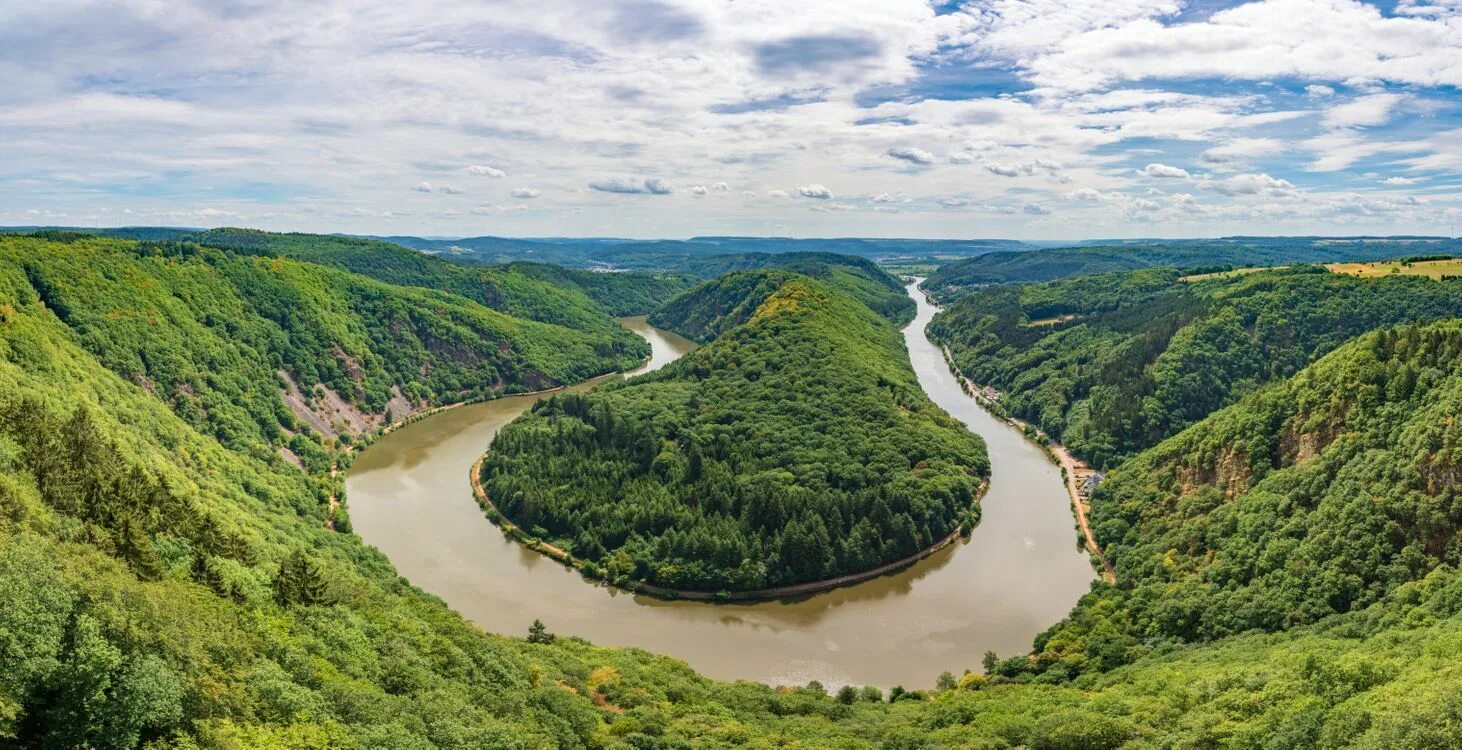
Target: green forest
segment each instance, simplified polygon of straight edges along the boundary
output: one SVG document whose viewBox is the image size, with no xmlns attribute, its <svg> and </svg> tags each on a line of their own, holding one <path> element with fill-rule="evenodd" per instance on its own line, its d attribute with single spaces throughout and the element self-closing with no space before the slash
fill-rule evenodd
<svg viewBox="0 0 1462 750">
<path fill-rule="evenodd" d="M 714 341 L 655 373 L 593 391 L 548 398 L 497 434 L 482 468 L 483 485 L 492 504 L 510 520 L 584 561 L 587 572 L 621 583 L 641 582 L 672 589 L 737 592 L 821 580 L 873 568 L 912 555 L 978 519 L 977 491 L 989 468 L 982 442 L 929 401 L 918 386 L 896 326 L 830 284 L 781 270 L 735 274 L 707 284 L 672 302 L 656 316 L 688 315 L 673 327 L 695 334 L 720 331 Z M 706 309 L 727 310 L 707 320 Z"/>
<path fill-rule="evenodd" d="M 1357 278 L 1329 273 L 1322 266 L 1184 280 L 1177 270 L 1159 269 L 1096 275 L 1039 284 L 991 287 L 974 292 L 949 305 L 930 325 L 929 334 L 950 348 L 955 363 L 970 379 L 1001 391 L 1000 409 L 1033 423 L 1098 467 L 1112 467 L 1268 382 L 1288 376 L 1353 337 L 1378 328 L 1455 316 L 1462 310 L 1462 283 L 1411 277 Z"/>
<path fill-rule="evenodd" d="M 324 525 L 326 467 L 303 472 L 278 458 L 267 425 L 250 404 L 278 366 L 332 371 L 333 352 L 309 348 L 306 330 L 333 320 L 344 350 L 389 374 L 402 338 L 373 339 L 366 312 L 335 299 L 351 289 L 409 301 L 408 311 L 469 309 L 466 331 L 500 318 L 471 299 L 398 287 L 311 263 L 71 236 L 0 238 L 0 575 L 0 746 L 28 748 L 850 748 L 1456 748 L 1462 735 L 1462 589 L 1458 547 L 1462 332 L 1455 321 L 1403 325 L 1309 351 L 1294 370 L 1234 396 L 1236 402 L 1126 459 L 1093 497 L 1097 534 L 1120 573 L 1117 586 L 1099 584 L 1024 654 L 976 654 L 916 689 L 765 685 L 707 680 L 677 660 L 636 649 L 601 648 L 545 628 L 522 634 L 486 634 L 399 577 L 388 560 L 340 525 Z M 282 336 L 251 298 L 248 264 L 301 287 L 309 325 Z M 766 328 L 805 323 L 892 327 L 814 281 L 800 283 L 840 314 L 773 315 Z M 687 375 L 672 369 L 594 396 L 605 400 Z M 890 397 L 923 398 L 900 367 L 885 368 Z M 740 349 L 717 344 L 695 362 L 741 364 Z M 420 363 L 448 369 L 455 348 L 422 347 Z M 590 360 L 614 368 L 622 355 L 560 363 L 565 379 Z M 534 333 L 582 343 L 586 334 L 549 326 Z M 261 374 L 257 383 L 224 380 L 231 367 Z M 515 351 L 526 369 L 556 366 Z M 752 336 L 755 319 L 721 337 Z M 187 404 L 213 393 L 198 413 Z"/>
<path fill-rule="evenodd" d="M 1458 249 L 1459 243 L 1441 238 L 1425 241 L 1400 241 L 1384 238 L 1233 237 L 1208 240 L 1137 241 L 1120 245 L 1083 245 L 1022 251 L 1000 251 L 951 262 L 940 267 L 925 280 L 924 288 L 939 300 L 948 301 L 984 286 L 1041 282 L 1080 276 L 1157 267 L 1183 268 L 1195 272 L 1301 263 L 1306 264 L 1391 258 Z"/>
</svg>

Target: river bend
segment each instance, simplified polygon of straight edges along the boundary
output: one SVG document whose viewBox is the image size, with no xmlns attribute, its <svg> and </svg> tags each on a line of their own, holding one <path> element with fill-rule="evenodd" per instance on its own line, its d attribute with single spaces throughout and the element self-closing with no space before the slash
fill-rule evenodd
<svg viewBox="0 0 1462 750">
<path fill-rule="evenodd" d="M 555 633 L 580 636 L 604 646 L 634 646 L 679 657 L 710 677 L 799 685 L 815 679 L 832 688 L 845 684 L 929 687 L 941 671 L 977 670 L 986 649 L 1008 656 L 1029 650 L 1033 637 L 1067 613 L 1095 576 L 1079 546 L 1060 470 L 1018 431 L 991 416 L 961 390 L 938 349 L 922 332 L 936 310 L 910 285 L 919 312 L 904 336 L 920 383 L 930 398 L 986 440 L 992 467 L 991 487 L 983 501 L 982 521 L 966 542 L 954 544 L 902 571 L 859 584 L 792 600 L 722 604 L 659 600 L 592 584 L 560 565 L 508 539 L 485 518 L 473 498 L 467 473 L 498 429 L 532 405 L 536 396 L 515 396 L 449 410 L 391 432 L 361 453 L 347 474 L 347 496 L 355 532 L 387 555 L 402 575 L 489 631 L 522 636 L 533 619 L 542 619 Z M 686 338 L 651 327 L 640 316 L 620 322 L 652 343 L 652 360 L 631 375 L 655 369 L 695 348 Z M 605 377 L 573 388 L 590 388 Z"/>
</svg>

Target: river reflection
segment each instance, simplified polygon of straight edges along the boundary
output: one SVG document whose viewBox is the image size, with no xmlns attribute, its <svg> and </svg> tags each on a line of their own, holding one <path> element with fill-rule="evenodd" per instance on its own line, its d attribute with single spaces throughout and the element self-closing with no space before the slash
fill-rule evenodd
<svg viewBox="0 0 1462 750">
<path fill-rule="evenodd" d="M 904 570 L 856 585 L 804 597 L 769 602 L 717 604 L 660 600 L 590 583 L 556 563 L 504 538 L 482 515 L 471 496 L 467 472 L 499 428 L 531 405 L 537 397 L 519 396 L 450 410 L 395 431 L 364 451 L 346 476 L 350 511 L 357 533 L 387 554 L 401 574 L 490 631 L 522 635 L 535 617 L 560 634 L 581 636 L 605 646 L 635 646 L 680 657 L 712 677 L 799 685 L 815 678 L 831 688 L 846 683 L 928 687 L 941 670 L 977 669 L 985 649 L 1011 654 L 1028 649 L 1034 636 L 1066 613 L 1095 577 L 1084 555 L 1077 549 L 1069 505 L 1058 469 L 1017 431 L 992 418 L 963 393 L 922 331 L 935 311 L 911 286 L 919 311 L 904 335 L 920 382 L 933 400 L 986 439 L 992 462 L 992 483 L 984 501 L 983 520 L 968 541 L 948 547 Z M 695 348 L 692 342 L 649 326 L 641 316 L 620 322 L 651 341 L 655 355 L 637 373 L 652 370 Z"/>
</svg>

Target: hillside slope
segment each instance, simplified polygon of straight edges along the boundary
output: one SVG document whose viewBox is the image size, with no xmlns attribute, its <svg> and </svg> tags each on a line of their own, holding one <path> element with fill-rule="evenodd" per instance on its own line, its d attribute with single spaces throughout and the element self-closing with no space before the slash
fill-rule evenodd
<svg viewBox="0 0 1462 750">
<path fill-rule="evenodd" d="M 545 267 L 532 264 L 501 266 L 462 265 L 386 242 L 363 238 L 297 233 L 280 234 L 249 229 L 214 229 L 189 238 L 194 242 L 235 252 L 287 258 L 336 267 L 392 284 L 423 287 L 452 293 L 514 316 L 588 331 L 595 330 L 626 336 L 605 314 L 612 308 L 621 315 L 628 306 L 631 314 L 647 313 L 653 306 L 633 303 L 649 289 L 659 303 L 678 290 L 674 285 L 664 287 L 638 274 L 595 278 L 595 290 L 592 295 L 569 273 L 548 274 Z M 625 300 L 618 294 L 621 284 L 626 288 Z M 597 300 L 612 304 L 602 308 Z"/>
<path fill-rule="evenodd" d="M 1002 409 L 1034 423 L 1098 467 L 1108 467 L 1164 439 L 1267 382 L 1286 377 L 1353 337 L 1381 327 L 1462 315 L 1462 282 L 1396 277 L 1356 279 L 1309 267 L 1184 282 L 1174 270 L 1158 269 L 1084 277 L 1040 284 L 985 288 L 951 303 L 930 325 L 930 334 L 951 349 L 956 365 L 976 382 L 1000 390 Z"/>
<path fill-rule="evenodd" d="M 910 555 L 942 539 L 977 512 L 973 497 L 988 467 L 982 442 L 929 401 L 916 382 L 897 328 L 831 285 L 792 273 L 736 274 L 687 294 L 720 299 L 748 283 L 755 292 L 731 317 L 744 319 L 710 343 L 656 373 L 582 395 L 563 395 L 543 401 L 497 434 L 481 473 L 489 497 L 505 516 L 587 560 L 606 577 L 679 589 L 742 591 L 814 581 L 869 569 Z"/>
<path fill-rule="evenodd" d="M 1396 606 L 1398 593 L 1410 583 L 1434 576 L 1453 581 L 1462 562 L 1462 423 L 1462 323 L 1452 320 L 1370 333 L 1346 344 L 1290 378 L 1264 388 L 1143 453 L 1111 473 L 1093 497 L 1093 519 L 1098 539 L 1117 568 L 1119 585 L 1088 597 L 1069 619 L 1041 637 L 1028 667 L 1067 675 L 1122 664 L 1166 643 L 1209 641 L 1252 631 L 1280 631 L 1381 605 Z"/>
<path fill-rule="evenodd" d="M 672 330 L 702 343 L 712 340 L 721 333 L 746 321 L 759 305 L 787 279 L 797 275 L 815 278 L 900 326 L 913 318 L 914 306 L 897 279 L 865 259 L 817 253 L 785 253 L 781 254 L 747 254 L 712 257 L 684 267 L 686 271 L 714 278 L 672 299 L 650 315 L 650 323 Z"/>
<path fill-rule="evenodd" d="M 648 352 L 639 338 L 520 320 L 450 294 L 389 285 L 331 268 L 281 259 L 241 256 L 187 244 L 151 244 L 73 236 L 55 240 L 17 236 L 0 238 L 0 266 L 11 302 L 42 304 L 67 326 L 68 334 L 112 371 L 160 397 L 188 422 L 237 450 L 263 442 L 286 446 L 298 456 L 319 454 L 308 434 L 368 433 L 388 415 L 398 419 L 429 405 L 551 387 L 634 365 Z"/>
<path fill-rule="evenodd" d="M 948 263 L 931 274 L 924 286 L 935 296 L 945 302 L 982 286 L 1015 283 L 1032 283 L 1101 273 L 1157 267 L 1188 269 L 1226 268 L 1383 259 L 1412 255 L 1462 250 L 1462 244 L 1442 237 L 1419 241 L 1377 239 L 1373 241 L 1318 238 L 1235 238 L 1212 240 L 1184 240 L 1101 246 L 1056 247 L 1022 252 L 998 252 Z"/>
</svg>

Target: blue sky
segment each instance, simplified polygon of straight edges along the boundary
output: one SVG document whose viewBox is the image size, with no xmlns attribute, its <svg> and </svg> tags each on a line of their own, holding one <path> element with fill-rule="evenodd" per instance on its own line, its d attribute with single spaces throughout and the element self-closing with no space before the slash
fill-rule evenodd
<svg viewBox="0 0 1462 750">
<path fill-rule="evenodd" d="M 769 0 L 421 0 L 174 0 L 0 1 L 0 224 L 255 226 L 278 229 L 382 233 L 679 237 L 697 234 L 1070 238 L 1244 234 L 1446 233 L 1462 216 L 1462 0 L 1262 0 L 1243 4 L 1202 0 L 834 0 L 791 3 Z"/>
</svg>

